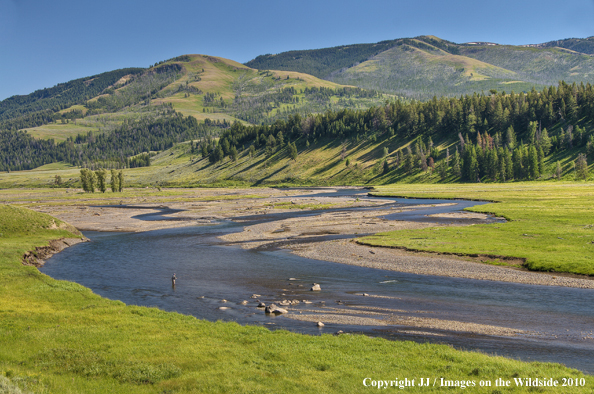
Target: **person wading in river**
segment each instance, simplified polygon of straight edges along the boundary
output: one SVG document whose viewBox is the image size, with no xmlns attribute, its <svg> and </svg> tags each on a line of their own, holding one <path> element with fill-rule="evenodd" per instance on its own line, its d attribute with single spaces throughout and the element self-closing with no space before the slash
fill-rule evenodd
<svg viewBox="0 0 594 394">
<path fill-rule="evenodd" d="M 176 278 L 176 274 L 174 273 L 171 279 L 172 281 L 172 286 L 175 286 L 177 277 Z"/>
</svg>

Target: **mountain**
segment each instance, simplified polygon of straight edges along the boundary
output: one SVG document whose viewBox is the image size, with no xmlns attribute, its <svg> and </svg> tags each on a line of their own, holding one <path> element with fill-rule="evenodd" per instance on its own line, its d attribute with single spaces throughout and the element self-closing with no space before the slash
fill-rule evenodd
<svg viewBox="0 0 594 394">
<path fill-rule="evenodd" d="M 231 60 L 204 55 L 183 55 L 156 64 L 146 69 L 124 69 L 72 81 L 23 96 L 14 96 L 0 103 L 0 170 L 27 170 L 60 160 L 75 165 L 98 165 L 109 167 L 147 165 L 147 157 L 134 158 L 144 152 L 166 150 L 178 142 L 207 137 L 215 137 L 236 122 L 244 124 L 271 124 L 297 114 L 303 115 L 347 108 L 354 109 L 365 109 L 395 98 L 375 91 L 341 85 L 299 72 L 259 71 Z"/>
<path fill-rule="evenodd" d="M 259 71 L 231 60 L 204 55 L 183 55 L 166 61 L 159 62 L 147 69 L 138 68 L 117 70 L 60 84 L 52 88 L 39 90 L 28 95 L 10 97 L 0 103 L 0 130 L 26 130 L 36 137 L 46 139 L 52 138 L 59 142 L 91 131 L 101 133 L 115 129 L 126 120 L 135 120 L 148 116 L 159 116 L 158 106 L 166 105 L 185 115 L 193 116 L 200 122 L 206 121 L 224 128 L 236 121 L 255 124 L 270 123 L 297 113 L 305 114 L 344 108 L 368 108 L 393 97 L 351 86 L 344 86 L 299 72 Z"/>
<path fill-rule="evenodd" d="M 594 82 L 594 59 L 591 55 L 594 45 L 594 39 L 569 39 L 537 45 L 521 46 L 502 45 L 481 42 L 457 44 L 432 36 L 421 36 L 414 38 L 405 38 L 373 44 L 362 44 L 314 50 L 285 52 L 275 55 L 260 56 L 245 64 L 251 67 L 265 69 L 273 66 L 277 69 L 309 72 L 321 78 L 341 84 L 346 84 L 398 94 L 417 99 L 429 99 L 435 96 L 448 96 L 452 97 L 484 91 L 530 91 L 533 87 L 539 90 L 546 86 L 554 85 L 561 80 L 569 83 Z"/>
<path fill-rule="evenodd" d="M 540 44 L 525 45 L 528 47 L 546 48 L 555 47 L 563 48 L 571 50 L 577 52 L 592 55 L 594 54 L 594 36 L 583 39 L 579 38 L 574 38 L 552 41 Z"/>
</svg>

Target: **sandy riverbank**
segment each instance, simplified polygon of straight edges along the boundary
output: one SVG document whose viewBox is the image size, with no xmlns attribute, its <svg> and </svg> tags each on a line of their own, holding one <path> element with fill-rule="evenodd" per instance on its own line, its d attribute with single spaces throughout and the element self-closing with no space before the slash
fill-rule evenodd
<svg viewBox="0 0 594 394">
<path fill-rule="evenodd" d="M 81 230 L 138 232 L 184 226 L 206 225 L 225 220 L 247 221 L 297 209 L 310 211 L 311 215 L 283 218 L 278 216 L 276 220 L 246 226 L 242 232 L 224 235 L 220 237 L 229 244 L 248 249 L 283 248 L 303 257 L 365 267 L 418 274 L 554 286 L 594 288 L 594 280 L 536 273 L 506 267 L 492 266 L 457 257 L 365 246 L 356 243 L 356 237 L 385 231 L 415 229 L 441 225 L 436 223 L 385 220 L 381 217 L 400 211 L 423 207 L 428 205 L 397 207 L 387 205 L 392 201 L 379 199 L 367 200 L 355 200 L 350 197 L 311 197 L 311 190 L 250 189 L 246 190 L 208 190 L 194 190 L 176 202 L 122 200 L 120 206 L 95 206 L 91 203 L 74 205 L 40 204 L 35 208 L 70 223 Z M 323 305 L 306 308 L 290 309 L 285 318 L 316 323 L 320 320 L 330 327 L 337 325 L 420 328 L 427 330 L 426 335 L 439 335 L 443 331 L 454 331 L 497 336 L 538 335 L 517 329 L 421 316 L 416 312 L 353 306 L 329 307 Z M 457 225 L 461 225 L 465 219 L 480 220 L 486 219 L 486 215 L 463 212 L 458 212 L 437 216 L 461 219 Z M 137 216 L 149 213 L 160 213 L 167 209 L 166 221 L 145 221 Z M 364 209 L 329 211 L 324 209 L 363 208 Z M 341 236 L 345 239 L 327 240 L 327 236 Z"/>
<path fill-rule="evenodd" d="M 353 265 L 417 274 L 511 282 L 540 285 L 594 288 L 594 280 L 570 275 L 529 272 L 517 267 L 492 266 L 463 257 L 411 252 L 397 249 L 370 247 L 358 244 L 351 240 L 325 240 L 329 236 L 341 236 L 352 239 L 364 235 L 393 230 L 415 229 L 440 225 L 436 223 L 384 220 L 382 216 L 397 212 L 426 206 L 391 207 L 386 205 L 391 201 L 379 198 L 355 200 L 350 197 L 311 197 L 312 191 L 307 189 L 286 190 L 261 188 L 263 189 L 190 189 L 169 201 L 163 201 L 158 198 L 125 198 L 118 201 L 120 205 L 106 206 L 95 206 L 94 200 L 78 201 L 76 205 L 61 204 L 54 199 L 51 204 L 38 203 L 32 208 L 50 214 L 84 231 L 108 231 L 139 232 L 185 226 L 206 225 L 225 220 L 243 221 L 247 219 L 297 210 L 308 210 L 312 215 L 283 219 L 246 226 L 243 232 L 228 234 L 220 238 L 231 244 L 250 249 L 259 248 L 285 248 L 303 257 Z M 465 219 L 479 220 L 485 219 L 486 215 L 463 211 L 431 216 L 461 219 L 458 225 L 462 225 Z M 149 213 L 160 213 L 164 209 L 179 210 L 163 216 L 169 220 L 149 221 L 137 217 Z M 323 210 L 354 207 L 369 209 L 328 212 Z M 337 189 L 329 188 L 323 191 L 330 192 Z"/>
<path fill-rule="evenodd" d="M 594 280 L 577 276 L 531 272 L 524 270 L 520 266 L 510 267 L 489 265 L 465 257 L 413 252 L 397 249 L 373 247 L 358 244 L 353 240 L 324 240 L 315 238 L 327 235 L 340 235 L 353 238 L 367 234 L 396 230 L 415 229 L 439 225 L 435 223 L 425 223 L 383 220 L 381 216 L 393 213 L 394 209 L 379 209 L 371 211 L 360 211 L 323 213 L 313 216 L 281 220 L 253 225 L 245 227 L 243 232 L 224 235 L 220 237 L 232 244 L 251 249 L 256 248 L 277 247 L 287 249 L 296 254 L 303 257 L 365 267 L 418 274 L 520 283 L 526 284 L 583 288 L 594 288 Z M 485 219 L 486 215 L 462 212 L 434 216 L 438 217 Z"/>
</svg>

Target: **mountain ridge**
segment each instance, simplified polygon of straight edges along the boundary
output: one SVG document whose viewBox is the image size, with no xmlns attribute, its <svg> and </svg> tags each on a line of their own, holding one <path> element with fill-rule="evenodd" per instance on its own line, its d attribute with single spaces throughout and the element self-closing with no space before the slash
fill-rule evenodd
<svg viewBox="0 0 594 394">
<path fill-rule="evenodd" d="M 555 84 L 560 80 L 568 82 L 594 82 L 594 38 L 557 40 L 545 43 L 516 46 L 484 42 L 455 43 L 433 36 L 419 36 L 410 38 L 382 41 L 383 46 L 377 47 L 378 44 L 357 44 L 359 59 L 343 50 L 349 46 L 285 52 L 274 55 L 262 55 L 244 64 L 251 67 L 264 69 L 271 65 L 280 70 L 290 70 L 313 73 L 320 78 L 343 84 L 350 84 L 364 88 L 369 88 L 422 100 L 444 95 L 452 97 L 481 91 L 500 90 L 528 91 L 534 88 L 538 89 Z M 446 52 L 459 58 L 444 57 Z M 427 56 L 419 57 L 421 51 Z M 363 54 L 368 55 L 365 59 L 360 58 Z M 477 61 L 483 63 L 477 68 Z"/>
</svg>

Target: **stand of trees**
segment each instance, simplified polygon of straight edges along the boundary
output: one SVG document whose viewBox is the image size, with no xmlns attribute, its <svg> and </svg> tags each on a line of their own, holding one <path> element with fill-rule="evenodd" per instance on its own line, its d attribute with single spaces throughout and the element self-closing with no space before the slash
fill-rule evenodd
<svg viewBox="0 0 594 394">
<path fill-rule="evenodd" d="M 273 125 L 247 126 L 236 123 L 222 133 L 219 141 L 207 141 L 200 150 L 214 163 L 232 156 L 233 149 L 251 145 L 258 149 L 266 149 L 267 153 L 297 139 L 309 141 L 325 138 L 358 141 L 367 140 L 374 142 L 392 139 L 395 135 L 405 140 L 416 139 L 413 149 L 400 148 L 393 160 L 396 168 L 403 167 L 406 172 L 434 169 L 438 162 L 444 178 L 452 174 L 461 180 L 474 182 L 481 179 L 496 181 L 537 179 L 544 171 L 544 158 L 551 153 L 567 154 L 576 150 L 582 150 L 581 169 L 588 156 L 594 156 L 594 136 L 592 129 L 594 118 L 594 89 L 590 84 L 570 85 L 562 82 L 556 87 L 550 87 L 538 92 L 534 90 L 528 93 L 509 94 L 493 92 L 489 95 L 479 94 L 457 98 L 434 98 L 430 101 L 406 103 L 399 101 L 362 111 L 344 110 L 308 116 L 293 115 L 286 120 L 278 120 Z M 447 142 L 453 151 L 437 150 L 431 139 Z"/>
<path fill-rule="evenodd" d="M 149 118 L 136 121 L 125 121 L 121 127 L 110 133 L 100 134 L 89 133 L 57 144 L 52 140 L 39 140 L 22 131 L 0 131 L 0 171 L 28 170 L 45 164 L 62 161 L 70 163 L 76 166 L 98 167 L 92 163 L 97 163 L 101 166 L 111 163 L 108 167 L 114 167 L 119 168 L 150 165 L 148 154 L 134 157 L 144 152 L 165 150 L 177 143 L 206 136 L 214 132 L 215 128 L 198 123 L 194 117 L 185 117 L 169 108 L 162 117 L 157 119 Z"/>
<path fill-rule="evenodd" d="M 105 193 L 107 189 L 107 171 L 104 169 L 93 171 L 87 168 L 80 169 L 80 178 L 81 186 L 85 192 L 94 193 L 96 188 L 103 193 Z M 112 192 L 122 192 L 124 183 L 124 175 L 122 170 L 111 169 L 111 177 L 110 184 Z"/>
</svg>

